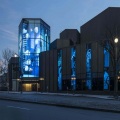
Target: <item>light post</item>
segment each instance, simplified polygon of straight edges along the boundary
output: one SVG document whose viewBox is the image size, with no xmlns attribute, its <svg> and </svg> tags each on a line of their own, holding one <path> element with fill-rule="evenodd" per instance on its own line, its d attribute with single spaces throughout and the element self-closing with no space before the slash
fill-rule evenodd
<svg viewBox="0 0 120 120">
<path fill-rule="evenodd" d="M 117 48 L 118 38 L 116 38 L 114 39 L 115 47 L 115 75 L 114 88 L 114 96 L 117 100 L 118 97 L 118 93 L 117 95 L 118 89 L 118 81 L 117 68 Z"/>
<path fill-rule="evenodd" d="M 19 87 L 20 85 L 20 91 L 22 95 L 22 80 L 21 79 L 17 79 L 17 81 L 19 82 L 19 86 L 18 84 Z M 19 88 L 16 88 L 18 89 L 19 89 Z"/>
<path fill-rule="evenodd" d="M 21 57 L 17 54 L 15 52 L 14 57 L 17 57 L 19 61 L 18 64 L 17 70 L 15 70 L 19 72 L 19 78 L 17 79 L 19 82 L 21 94 L 22 94 L 22 74 L 20 62 L 21 61 Z"/>
<path fill-rule="evenodd" d="M 7 86 L 8 92 L 9 94 L 9 83 L 7 81 Z"/>
<path fill-rule="evenodd" d="M 40 82 L 39 83 L 39 88 L 41 88 L 41 93 L 43 91 L 43 82 L 42 82 L 43 80 L 44 82 L 44 78 L 40 77 L 42 78 L 38 78 L 40 79 L 38 80 L 41 81 L 41 82 L 42 85 L 40 85 Z"/>
<path fill-rule="evenodd" d="M 75 92 L 75 82 L 76 78 L 74 77 L 71 78 L 72 84 L 73 95 Z"/>
</svg>

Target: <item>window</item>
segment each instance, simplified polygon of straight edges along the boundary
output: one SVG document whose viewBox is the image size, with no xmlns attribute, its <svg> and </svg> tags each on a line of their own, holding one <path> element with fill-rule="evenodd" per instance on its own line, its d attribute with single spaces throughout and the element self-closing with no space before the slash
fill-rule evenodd
<svg viewBox="0 0 120 120">
<path fill-rule="evenodd" d="M 72 90 L 75 90 L 76 88 L 76 50 L 74 46 L 72 49 L 71 47 L 71 84 Z"/>
<path fill-rule="evenodd" d="M 62 50 L 58 50 L 58 90 L 62 90 Z"/>
<path fill-rule="evenodd" d="M 110 55 L 108 50 L 107 49 L 109 48 L 108 44 L 106 44 L 106 48 L 104 48 L 104 90 L 108 90 L 109 88 L 110 82 L 109 71 L 108 73 L 109 67 Z"/>
<path fill-rule="evenodd" d="M 92 89 L 92 85 L 90 84 L 92 84 L 92 80 L 91 69 L 91 57 L 92 59 L 91 50 L 91 44 L 87 44 L 86 47 L 86 89 L 92 90 L 90 89 Z"/>
</svg>

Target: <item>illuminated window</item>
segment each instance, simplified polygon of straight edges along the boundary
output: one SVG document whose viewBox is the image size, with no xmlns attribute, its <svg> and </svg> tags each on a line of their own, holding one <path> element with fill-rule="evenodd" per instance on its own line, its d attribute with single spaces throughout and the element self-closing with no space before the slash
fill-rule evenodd
<svg viewBox="0 0 120 120">
<path fill-rule="evenodd" d="M 50 28 L 45 22 L 40 19 L 23 19 L 19 27 L 19 52 L 20 60 L 23 76 L 24 77 L 39 77 L 39 53 L 43 51 L 45 51 L 49 49 L 50 41 Z"/>
<path fill-rule="evenodd" d="M 92 89 L 92 85 L 91 87 L 92 81 L 91 68 L 91 57 L 92 59 L 91 50 L 91 44 L 87 44 L 86 47 L 86 88 L 90 90 Z"/>
<path fill-rule="evenodd" d="M 58 90 L 62 90 L 62 50 L 58 50 Z"/>
<path fill-rule="evenodd" d="M 110 55 L 107 49 L 110 47 L 106 44 L 106 48 L 104 48 L 104 90 L 108 90 L 109 88 L 110 81 L 109 74 L 108 69 L 109 71 L 109 67 Z"/>
<path fill-rule="evenodd" d="M 72 49 L 71 47 L 71 86 L 74 91 L 76 88 L 76 50 L 74 46 Z"/>
</svg>

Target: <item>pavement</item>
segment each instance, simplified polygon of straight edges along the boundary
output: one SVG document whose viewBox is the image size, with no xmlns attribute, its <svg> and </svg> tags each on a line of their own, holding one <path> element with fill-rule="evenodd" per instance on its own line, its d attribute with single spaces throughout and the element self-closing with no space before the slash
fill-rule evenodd
<svg viewBox="0 0 120 120">
<path fill-rule="evenodd" d="M 116 100 L 113 96 L 105 95 L 97 95 L 79 94 L 73 94 L 63 93 L 59 93 L 39 92 L 22 92 L 22 95 L 21 92 L 14 92 L 0 91 L 0 100 L 7 100 L 23 102 L 32 103 L 48 105 L 51 105 L 63 107 L 77 108 L 82 109 L 93 110 L 109 112 L 113 112 L 120 113 L 120 95 Z"/>
</svg>

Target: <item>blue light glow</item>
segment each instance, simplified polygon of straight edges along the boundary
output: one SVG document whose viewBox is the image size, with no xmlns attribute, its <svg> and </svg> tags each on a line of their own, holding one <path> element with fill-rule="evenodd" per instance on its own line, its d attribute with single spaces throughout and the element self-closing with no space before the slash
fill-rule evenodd
<svg viewBox="0 0 120 120">
<path fill-rule="evenodd" d="M 58 90 L 62 90 L 62 50 L 58 50 Z"/>
<path fill-rule="evenodd" d="M 19 29 L 19 53 L 21 64 L 22 71 L 23 75 L 23 77 L 38 77 L 39 75 L 39 54 L 40 52 L 48 50 L 49 47 L 48 48 L 46 45 L 47 42 L 48 46 L 49 46 L 50 43 L 50 29 L 48 25 L 43 22 L 39 19 L 39 23 L 35 23 L 35 20 L 24 19 L 22 22 L 22 23 Z"/>
<path fill-rule="evenodd" d="M 92 59 L 91 54 L 91 44 L 87 44 L 86 47 L 86 85 L 87 89 L 91 90 L 92 88 L 92 81 L 91 68 L 91 57 Z"/>
<path fill-rule="evenodd" d="M 105 48 L 104 51 L 104 67 L 109 67 L 109 53 Z"/>
<path fill-rule="evenodd" d="M 109 88 L 110 81 L 109 76 L 109 75 L 105 70 L 104 75 L 104 90 L 108 90 Z"/>
<path fill-rule="evenodd" d="M 73 90 L 77 89 L 76 88 L 76 50 L 74 46 L 72 49 L 71 47 L 71 85 Z"/>
<path fill-rule="evenodd" d="M 108 90 L 109 89 L 110 81 L 108 70 L 109 70 L 109 63 L 110 57 L 109 59 L 110 56 L 108 51 L 104 48 L 104 90 Z M 108 47 L 109 47 L 109 46 L 108 45 Z"/>
</svg>

